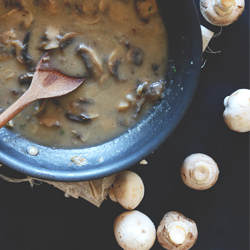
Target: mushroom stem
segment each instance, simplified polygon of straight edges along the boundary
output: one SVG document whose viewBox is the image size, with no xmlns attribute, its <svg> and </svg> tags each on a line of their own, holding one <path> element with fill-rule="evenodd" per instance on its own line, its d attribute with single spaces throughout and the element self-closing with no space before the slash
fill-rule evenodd
<svg viewBox="0 0 250 250">
<path fill-rule="evenodd" d="M 182 214 L 174 211 L 170 211 L 164 215 L 157 229 L 157 238 L 159 242 L 162 247 L 168 250 L 187 250 L 191 248 L 195 243 L 197 239 L 198 235 L 198 232 L 196 224 L 194 221 L 188 218 Z"/>
<path fill-rule="evenodd" d="M 222 16 L 230 14 L 233 10 L 233 8 L 235 4 L 235 0 L 214 0 L 214 9 L 218 15 Z"/>
<path fill-rule="evenodd" d="M 169 225 L 168 228 L 169 237 L 172 242 L 177 245 L 183 244 L 185 242 L 188 231 L 187 225 L 184 223 L 180 221 L 176 221 L 178 222 L 174 222 Z"/>
<path fill-rule="evenodd" d="M 210 177 L 211 179 L 212 172 L 208 165 L 206 163 L 202 162 L 198 162 L 195 164 L 195 168 L 192 171 L 192 176 L 195 181 L 200 184 L 203 184 L 209 181 Z"/>
</svg>

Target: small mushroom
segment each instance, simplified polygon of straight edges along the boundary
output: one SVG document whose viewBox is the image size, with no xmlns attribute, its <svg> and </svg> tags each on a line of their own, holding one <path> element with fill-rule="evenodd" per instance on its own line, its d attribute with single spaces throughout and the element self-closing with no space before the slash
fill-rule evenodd
<svg viewBox="0 0 250 250">
<path fill-rule="evenodd" d="M 122 206 L 126 209 L 131 210 L 135 208 L 139 205 L 142 200 L 144 196 L 144 185 L 142 180 L 139 175 L 131 171 L 124 171 L 117 174 L 114 181 L 113 187 L 110 192 L 111 200 L 115 201 L 113 200 L 115 196 L 116 201 Z M 112 195 L 114 196 L 113 198 L 112 199 Z"/>
<path fill-rule="evenodd" d="M 195 222 L 192 220 L 186 217 L 183 214 L 173 211 L 166 213 L 160 223 L 157 229 L 157 238 L 159 242 L 162 247 L 168 250 L 187 250 L 191 248 L 195 243 L 197 241 L 198 233 L 197 227 Z"/>
<path fill-rule="evenodd" d="M 154 225 L 150 218 L 144 214 L 136 210 L 131 211 L 127 211 L 121 214 L 115 219 L 114 226 L 114 234 L 117 242 L 122 249 L 127 250 L 147 250 L 151 249 L 155 241 L 156 237 L 156 230 Z"/>
<path fill-rule="evenodd" d="M 250 90 L 248 89 L 240 89 L 230 94 L 232 95 L 228 96 L 224 99 L 224 103 L 225 109 L 223 115 L 224 120 L 226 124 L 230 129 L 235 131 L 238 132 L 249 132 L 250 130 Z"/>
<path fill-rule="evenodd" d="M 42 40 L 40 45 L 39 46 L 40 49 L 46 50 L 50 50 L 54 49 L 59 48 L 61 38 L 60 31 L 56 28 L 53 26 L 48 26 L 41 39 Z"/>
<path fill-rule="evenodd" d="M 161 98 L 162 98 L 164 87 L 164 83 L 161 81 L 157 81 L 159 82 L 154 82 L 149 85 L 148 88 L 147 93 L 147 97 L 152 100 L 157 100 Z"/>
<path fill-rule="evenodd" d="M 76 52 L 77 54 L 81 56 L 84 62 L 86 68 L 89 74 L 89 77 L 94 77 L 95 79 L 99 78 L 102 74 L 103 73 L 103 69 L 102 64 L 100 59 L 94 51 L 94 50 L 84 44 L 81 44 L 77 47 Z"/>
<path fill-rule="evenodd" d="M 241 15 L 244 9 L 245 5 L 245 0 L 200 0 L 200 9 L 202 14 L 206 20 L 210 23 L 214 25 L 221 26 L 227 26 L 231 24 L 237 20 Z"/>
<path fill-rule="evenodd" d="M 216 162 L 209 156 L 201 153 L 196 153 L 187 157 L 183 162 L 181 168 L 181 177 L 184 183 L 189 187 L 198 190 L 205 190 L 211 188 L 217 181 L 219 174 L 219 169 Z"/>
</svg>

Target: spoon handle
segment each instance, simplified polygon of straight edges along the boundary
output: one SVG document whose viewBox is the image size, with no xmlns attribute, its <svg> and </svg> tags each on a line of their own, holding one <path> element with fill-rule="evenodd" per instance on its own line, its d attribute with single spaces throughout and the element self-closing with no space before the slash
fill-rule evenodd
<svg viewBox="0 0 250 250">
<path fill-rule="evenodd" d="M 30 89 L 29 89 L 18 99 L 9 107 L 2 113 L 0 115 L 0 128 L 1 128 L 9 121 L 13 118 L 20 112 L 27 107 L 30 103 L 34 101 L 34 99 L 31 99 L 30 96 Z"/>
</svg>

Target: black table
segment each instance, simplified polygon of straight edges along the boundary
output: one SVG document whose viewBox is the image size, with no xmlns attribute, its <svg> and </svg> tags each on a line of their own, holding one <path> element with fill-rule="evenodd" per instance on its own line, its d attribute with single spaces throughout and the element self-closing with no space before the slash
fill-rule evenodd
<svg viewBox="0 0 250 250">
<path fill-rule="evenodd" d="M 249 88 L 249 2 L 246 0 L 246 10 L 237 22 L 223 29 L 221 35 L 213 39 L 209 46 L 212 50 L 220 53 L 204 53 L 204 60 L 205 64 L 201 71 L 199 83 L 195 96 L 184 118 L 171 136 L 153 153 L 147 159 L 148 165 L 137 164 L 131 168 L 141 176 L 145 185 L 145 197 L 137 209 L 150 217 L 157 227 L 161 219 L 166 212 L 174 210 L 182 213 L 196 222 L 199 233 L 198 241 L 192 249 L 212 250 L 244 250 L 249 248 L 249 133 L 236 133 L 227 128 L 222 118 L 224 97 L 241 88 Z M 59 250 L 69 249 L 78 250 L 120 249 L 115 240 L 113 232 L 113 223 L 116 216 L 126 210 L 107 199 L 99 209 L 82 199 L 65 198 L 62 192 L 49 185 L 45 184 L 31 188 L 28 183 L 14 184 L 0 180 L 0 250 Z M 196 152 L 204 153 L 214 158 L 220 169 L 219 179 L 215 186 L 209 190 L 203 191 L 193 190 L 185 186 L 181 180 L 179 172 L 180 166 L 185 157 Z M 201 24 L 218 33 L 220 28 L 209 25 L 200 15 Z M 5 167 L 0 172 L 12 176 L 20 175 Z M 162 249 L 157 241 L 152 249 Z"/>
</svg>

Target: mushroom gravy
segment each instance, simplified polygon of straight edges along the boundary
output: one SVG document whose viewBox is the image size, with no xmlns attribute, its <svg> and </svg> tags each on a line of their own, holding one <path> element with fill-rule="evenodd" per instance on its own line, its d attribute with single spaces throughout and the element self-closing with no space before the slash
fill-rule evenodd
<svg viewBox="0 0 250 250">
<path fill-rule="evenodd" d="M 57 70 L 66 75 L 75 77 L 86 76 L 85 82 L 75 91 L 65 96 L 56 98 L 38 101 L 32 104 L 10 121 L 8 126 L 24 137 L 44 145 L 56 147 L 70 147 L 87 146 L 104 142 L 122 133 L 136 124 L 146 112 L 151 112 L 152 105 L 164 96 L 164 74 L 166 69 L 167 55 L 167 38 L 164 26 L 158 11 L 155 0 L 56 0 L 31 0 L 7 1 L 1 0 L 0 6 L 0 112 L 7 108 L 27 90 L 32 79 L 36 64 L 45 52 L 49 51 L 53 69 Z"/>
</svg>

